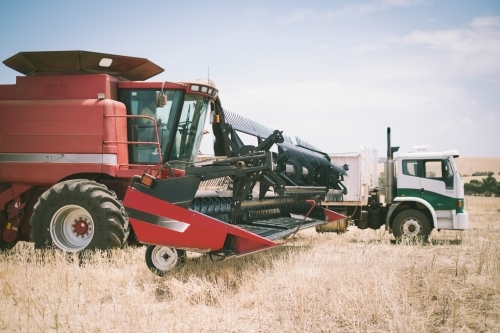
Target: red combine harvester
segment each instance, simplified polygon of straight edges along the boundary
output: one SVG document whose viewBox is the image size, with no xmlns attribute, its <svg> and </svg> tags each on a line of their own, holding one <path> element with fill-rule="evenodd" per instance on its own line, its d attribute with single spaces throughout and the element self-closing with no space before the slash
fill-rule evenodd
<svg viewBox="0 0 500 333">
<path fill-rule="evenodd" d="M 162 274 L 184 261 L 185 250 L 208 254 L 212 260 L 244 255 L 279 245 L 278 240 L 303 229 L 342 219 L 342 215 L 316 206 L 329 193 L 342 197 L 344 170 L 333 164 L 325 154 L 309 147 L 295 145 L 283 134 L 222 109 L 215 84 L 209 80 L 190 82 L 144 82 L 164 70 L 146 59 L 82 51 L 56 51 L 52 52 L 21 52 L 4 61 L 5 65 L 25 75 L 17 77 L 16 84 L 0 86 L 0 248 L 11 248 L 18 241 L 33 241 L 36 248 L 56 247 L 69 252 L 85 250 L 120 248 L 127 242 L 150 244 L 146 252 L 146 262 L 151 270 Z M 215 154 L 228 157 L 196 163 L 207 115 L 211 121 L 216 139 L 214 145 Z M 256 145 L 243 144 L 241 132 L 256 139 Z"/>
</svg>

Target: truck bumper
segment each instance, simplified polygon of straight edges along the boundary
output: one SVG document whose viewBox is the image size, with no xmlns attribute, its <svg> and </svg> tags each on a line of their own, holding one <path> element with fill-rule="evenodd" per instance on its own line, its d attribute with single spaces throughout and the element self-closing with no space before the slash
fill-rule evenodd
<svg viewBox="0 0 500 333">
<path fill-rule="evenodd" d="M 465 211 L 464 213 L 457 213 L 456 216 L 456 222 L 454 228 L 455 229 L 467 229 L 468 227 L 468 215 Z"/>
</svg>

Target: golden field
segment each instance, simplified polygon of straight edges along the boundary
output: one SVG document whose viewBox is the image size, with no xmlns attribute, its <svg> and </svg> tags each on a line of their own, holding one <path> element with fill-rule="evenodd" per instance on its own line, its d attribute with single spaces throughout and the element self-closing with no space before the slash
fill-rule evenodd
<svg viewBox="0 0 500 333">
<path fill-rule="evenodd" d="M 216 263 L 205 260 L 190 261 L 182 268 L 163 278 L 157 277 L 148 270 L 144 262 L 144 248 L 127 248 L 106 254 L 98 253 L 80 261 L 59 251 L 38 252 L 33 250 L 32 244 L 20 243 L 10 252 L 0 254 L 0 331 L 11 332 L 410 332 L 500 332 L 500 198 L 467 197 L 467 207 L 470 218 L 470 229 L 463 232 L 433 231 L 430 243 L 398 244 L 391 242 L 392 236 L 382 231 L 362 230 L 353 227 L 345 234 L 318 234 L 313 230 L 301 231 L 294 241 L 281 248 Z"/>
<path fill-rule="evenodd" d="M 498 182 L 500 179 L 500 158 L 488 157 L 460 157 L 455 160 L 459 171 L 461 175 L 470 175 L 467 177 L 463 177 L 464 183 L 469 183 L 473 179 L 480 181 L 488 176 L 469 176 L 476 172 L 487 172 L 489 171 L 494 172 L 494 176 Z"/>
<path fill-rule="evenodd" d="M 483 172 L 492 171 L 497 177 L 500 172 L 500 158 L 488 157 L 458 157 L 455 161 L 459 170 L 461 174 L 466 174 L 470 175 L 475 172 Z"/>
</svg>

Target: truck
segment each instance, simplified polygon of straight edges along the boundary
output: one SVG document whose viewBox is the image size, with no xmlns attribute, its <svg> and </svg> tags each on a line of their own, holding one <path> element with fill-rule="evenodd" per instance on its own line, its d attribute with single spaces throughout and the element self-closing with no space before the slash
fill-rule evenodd
<svg viewBox="0 0 500 333">
<path fill-rule="evenodd" d="M 37 250 L 53 247 L 69 252 L 118 248 L 128 243 L 146 244 L 146 263 L 153 272 L 162 275 L 185 261 L 187 250 L 207 255 L 214 261 L 241 256 L 282 245 L 300 230 L 343 219 L 343 215 L 320 206 L 328 191 L 343 191 L 342 179 L 348 174 L 344 169 L 332 163 L 327 155 L 312 148 L 295 144 L 282 131 L 270 129 L 223 109 L 216 84 L 208 79 L 182 82 L 146 81 L 164 70 L 147 59 L 84 51 L 46 51 L 42 52 L 21 52 L 5 60 L 5 65 L 21 73 L 14 84 L 0 85 L 0 248 L 10 249 L 19 241 L 32 241 Z M 208 116 L 215 134 L 214 153 L 226 157 L 196 163 L 205 122 Z M 245 134 L 256 138 L 255 145 L 244 144 L 242 138 Z"/>
<path fill-rule="evenodd" d="M 391 147 L 391 129 L 387 128 L 387 158 L 384 163 L 385 185 L 385 201 L 381 199 L 377 168 L 377 151 L 363 146 L 359 153 L 341 154 L 330 154 L 333 163 L 349 165 L 349 181 L 345 182 L 351 193 L 344 196 L 342 201 L 336 201 L 326 196 L 323 206 L 350 217 L 350 222 L 360 229 L 378 229 L 383 226 L 398 239 L 405 238 L 419 238 L 427 240 L 433 229 L 462 230 L 468 228 L 468 215 L 465 210 L 464 185 L 454 160 L 460 156 L 456 150 L 433 152 L 431 146 L 415 146 L 409 153 L 401 153 L 394 159 L 394 155 L 400 147 Z M 345 232 L 348 225 L 347 219 L 315 227 L 320 232 Z"/>
</svg>

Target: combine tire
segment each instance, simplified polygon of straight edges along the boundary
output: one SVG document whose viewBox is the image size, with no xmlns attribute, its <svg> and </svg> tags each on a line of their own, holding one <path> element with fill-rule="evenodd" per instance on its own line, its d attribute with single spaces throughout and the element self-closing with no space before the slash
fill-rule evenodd
<svg viewBox="0 0 500 333">
<path fill-rule="evenodd" d="M 5 242 L 4 240 L 0 239 L 0 252 L 2 251 L 6 251 L 12 249 L 17 243 L 17 241 L 9 243 L 10 242 Z"/>
<path fill-rule="evenodd" d="M 181 267 L 185 262 L 185 251 L 183 250 L 176 249 L 172 247 L 161 246 L 153 245 L 149 245 L 146 250 L 145 258 L 147 266 L 151 271 L 159 276 L 163 276 L 175 267 Z"/>
<path fill-rule="evenodd" d="M 34 208 L 30 221 L 32 228 L 30 237 L 38 249 L 55 246 L 67 252 L 74 252 L 84 250 L 106 250 L 114 248 L 120 248 L 124 245 L 129 228 L 128 219 L 124 209 L 114 193 L 101 184 L 88 180 L 77 179 L 65 181 L 57 184 L 42 194 Z"/>
<path fill-rule="evenodd" d="M 412 209 L 409 209 L 404 211 L 397 215 L 395 219 L 392 227 L 394 235 L 396 239 L 401 239 L 402 237 L 411 238 L 415 239 L 420 238 L 427 240 L 432 230 L 429 220 L 425 214 L 420 211 Z"/>
</svg>

